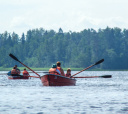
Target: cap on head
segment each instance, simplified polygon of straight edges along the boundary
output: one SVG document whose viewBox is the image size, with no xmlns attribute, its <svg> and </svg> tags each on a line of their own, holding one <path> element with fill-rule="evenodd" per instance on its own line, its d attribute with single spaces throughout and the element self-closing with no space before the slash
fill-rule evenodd
<svg viewBox="0 0 128 114">
<path fill-rule="evenodd" d="M 52 68 L 56 68 L 57 67 L 55 63 L 54 65 L 53 63 Z"/>
</svg>

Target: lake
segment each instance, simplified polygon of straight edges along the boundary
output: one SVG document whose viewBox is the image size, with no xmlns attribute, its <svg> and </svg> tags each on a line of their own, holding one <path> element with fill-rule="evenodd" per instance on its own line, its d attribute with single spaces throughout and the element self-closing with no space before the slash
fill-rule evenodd
<svg viewBox="0 0 128 114">
<path fill-rule="evenodd" d="M 76 76 L 95 76 L 108 75 L 112 75 L 112 78 L 81 78 L 83 79 L 77 78 L 76 86 L 72 86 L 52 87 L 47 87 L 43 86 L 39 78 L 32 78 L 28 80 L 8 80 L 8 79 L 6 75 L 0 75 L 0 114 L 123 114 L 121 113 L 126 114 L 128 113 L 128 71 L 85 71 L 81 73 Z M 71 71 L 73 75 L 79 71 Z M 0 74 L 5 73 L 7 72 L 1 70 Z M 36 74 L 31 73 L 32 76 Z M 44 74 L 42 73 L 38 73 L 42 75 Z"/>
</svg>

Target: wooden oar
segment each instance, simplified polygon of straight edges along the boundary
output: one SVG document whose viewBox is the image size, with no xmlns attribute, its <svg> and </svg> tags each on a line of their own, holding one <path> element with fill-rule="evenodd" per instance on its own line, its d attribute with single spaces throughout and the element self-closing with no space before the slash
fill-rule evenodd
<svg viewBox="0 0 128 114">
<path fill-rule="evenodd" d="M 40 77 L 40 75 L 31 69 L 20 61 L 12 54 L 10 52 L 9 56 L 15 60 L 19 62 L 30 70 L 34 73 Z"/>
<path fill-rule="evenodd" d="M 85 76 L 73 77 L 74 78 L 111 78 L 113 76 L 111 75 L 103 75 L 101 76 Z M 27 77 L 40 78 L 37 76 L 25 76 Z M 22 74 L 22 76 L 23 76 L 23 75 Z"/>
<path fill-rule="evenodd" d="M 95 65 L 97 65 L 103 62 L 104 60 L 105 59 L 101 59 L 101 60 L 90 66 L 82 70 L 75 74 L 70 77 L 72 77 L 88 69 Z"/>
<path fill-rule="evenodd" d="M 85 76 L 73 77 L 74 78 L 111 78 L 113 76 L 111 75 L 104 75 L 102 76 Z"/>
<path fill-rule="evenodd" d="M 24 76 L 26 77 L 30 77 L 37 78 L 41 78 L 37 76 Z"/>
</svg>

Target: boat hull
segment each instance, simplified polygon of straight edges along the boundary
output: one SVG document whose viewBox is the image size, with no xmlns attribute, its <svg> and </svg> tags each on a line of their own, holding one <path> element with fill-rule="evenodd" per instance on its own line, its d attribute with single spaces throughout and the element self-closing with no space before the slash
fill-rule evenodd
<svg viewBox="0 0 128 114">
<path fill-rule="evenodd" d="M 44 87 L 45 86 L 72 86 L 76 85 L 76 80 L 74 78 L 70 78 L 63 76 L 51 74 L 48 74 L 41 76 L 41 81 Z"/>
<path fill-rule="evenodd" d="M 25 76 L 8 76 L 8 79 L 29 79 L 29 77 Z"/>
</svg>

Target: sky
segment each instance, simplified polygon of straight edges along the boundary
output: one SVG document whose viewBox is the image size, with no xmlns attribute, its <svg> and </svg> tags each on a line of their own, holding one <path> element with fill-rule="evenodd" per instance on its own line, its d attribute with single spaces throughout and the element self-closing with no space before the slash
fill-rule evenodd
<svg viewBox="0 0 128 114">
<path fill-rule="evenodd" d="M 70 31 L 74 32 L 79 32 L 85 29 L 94 28 L 92 29 L 98 30 L 99 28 L 104 29 L 108 26 L 112 28 L 117 27 L 118 27 L 122 29 L 128 29 L 128 0 L 0 0 L 0 34 L 5 32 L 6 31 L 10 33 L 14 32 L 20 35 L 23 33 L 27 34 L 25 33 L 29 30 L 30 30 L 38 28 L 43 28 L 46 30 L 55 30 L 57 33 L 60 27 L 63 31 L 66 32 Z"/>
</svg>

